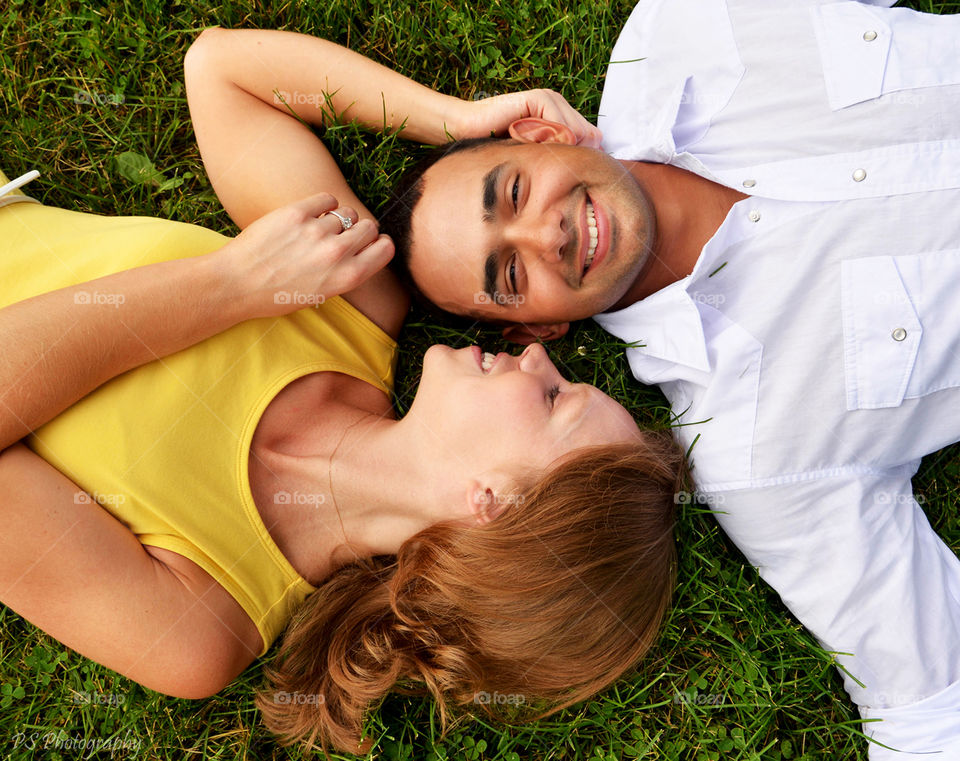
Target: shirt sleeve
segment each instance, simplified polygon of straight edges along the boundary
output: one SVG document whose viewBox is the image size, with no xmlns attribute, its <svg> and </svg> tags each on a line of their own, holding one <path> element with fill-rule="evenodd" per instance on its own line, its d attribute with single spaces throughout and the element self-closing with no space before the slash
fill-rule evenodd
<svg viewBox="0 0 960 761">
<path fill-rule="evenodd" d="M 913 752 L 960 748 L 960 583 L 960 561 L 934 532 L 913 495 L 910 480 L 915 466 L 896 472 L 848 474 L 802 480 L 798 482 L 704 495 L 724 530 L 777 592 L 791 611 L 837 659 L 848 692 L 866 719 L 884 719 L 864 724 L 864 732 L 891 747 Z M 871 745 L 871 759 L 894 758 L 877 745 Z M 946 751 L 940 758 L 959 757 Z"/>
</svg>

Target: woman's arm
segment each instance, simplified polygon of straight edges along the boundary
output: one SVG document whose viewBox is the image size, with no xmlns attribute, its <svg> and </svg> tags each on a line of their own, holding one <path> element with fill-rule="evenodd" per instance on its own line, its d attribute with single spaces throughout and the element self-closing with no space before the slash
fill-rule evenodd
<svg viewBox="0 0 960 761">
<path fill-rule="evenodd" d="M 249 618 L 224 589 L 198 568 L 194 575 L 177 573 L 152 556 L 131 531 L 72 481 L 20 443 L 0 452 L 0 516 L 4 522 L 0 537 L 0 601 L 66 645 L 153 690 L 184 698 L 200 698 L 216 693 L 255 659 L 263 643 Z"/>
<path fill-rule="evenodd" d="M 391 240 L 378 234 L 375 224 L 366 220 L 341 233 L 337 217 L 316 217 L 337 206 L 336 198 L 322 193 L 289 206 L 266 217 L 222 249 L 203 256 L 148 265 L 94 280 L 96 292 L 115 296 L 92 304 L 78 295 L 90 289 L 88 283 L 48 293 L 0 309 L 0 331 L 5 349 L 0 354 L 0 451 L 44 423 L 106 381 L 134 367 L 191 346 L 246 319 L 284 314 L 300 307 L 274 298 L 279 291 L 321 294 L 327 299 L 351 289 L 384 266 L 394 252 Z"/>
<path fill-rule="evenodd" d="M 310 129 L 291 114 L 282 103 L 274 103 L 274 88 L 320 95 L 327 82 L 323 74 L 327 61 L 314 58 L 314 42 L 326 49 L 330 43 L 291 33 L 210 29 L 203 32 L 187 53 L 184 66 L 190 112 L 204 164 L 221 203 L 241 229 L 261 216 L 293 200 L 321 191 L 332 193 L 341 203 L 357 210 L 361 219 L 375 219 L 349 186 L 332 156 Z M 397 336 L 409 303 L 407 294 L 389 271 L 383 270 L 343 297 L 391 335 Z M 320 109 L 308 109 L 303 112 L 315 124 L 323 123 Z"/>
<path fill-rule="evenodd" d="M 599 146 L 599 133 L 555 91 L 533 90 L 471 102 L 439 93 L 340 45 L 308 35 L 274 30 L 231 30 L 212 28 L 205 30 L 188 50 L 184 65 L 190 111 L 203 160 L 222 204 L 241 227 L 273 208 L 320 187 L 369 215 L 359 199 L 351 193 L 333 158 L 300 119 L 316 127 L 351 120 L 372 131 L 401 129 L 402 138 L 439 145 L 450 139 L 505 133 L 511 121 L 530 115 L 567 124 L 582 143 Z"/>
</svg>

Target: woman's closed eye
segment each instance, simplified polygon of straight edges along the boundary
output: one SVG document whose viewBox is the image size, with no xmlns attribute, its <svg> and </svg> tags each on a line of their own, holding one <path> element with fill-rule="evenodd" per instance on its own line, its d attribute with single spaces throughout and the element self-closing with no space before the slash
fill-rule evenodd
<svg viewBox="0 0 960 761">
<path fill-rule="evenodd" d="M 547 396 L 551 409 L 554 407 L 555 401 L 560 392 L 559 385 L 555 384 L 549 389 Z"/>
</svg>

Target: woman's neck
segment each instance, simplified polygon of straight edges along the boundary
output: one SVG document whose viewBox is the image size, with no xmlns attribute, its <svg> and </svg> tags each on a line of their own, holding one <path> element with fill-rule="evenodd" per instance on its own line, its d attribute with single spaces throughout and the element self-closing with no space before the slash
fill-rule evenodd
<svg viewBox="0 0 960 761">
<path fill-rule="evenodd" d="M 463 500 L 452 494 L 445 496 L 436 464 L 439 458 L 422 432 L 408 421 L 397 421 L 383 415 L 343 405 L 325 404 L 317 415 L 303 415 L 302 420 L 323 420 L 322 425 L 298 426 L 293 433 L 256 451 L 262 486 L 254 495 L 264 522 L 284 555 L 304 578 L 315 583 L 339 567 L 360 558 L 395 553 L 406 540 L 423 529 L 450 516 Z"/>
</svg>

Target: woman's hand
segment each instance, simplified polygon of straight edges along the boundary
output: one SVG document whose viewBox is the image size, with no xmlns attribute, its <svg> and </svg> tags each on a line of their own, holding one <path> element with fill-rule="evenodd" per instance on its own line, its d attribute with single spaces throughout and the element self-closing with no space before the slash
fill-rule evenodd
<svg viewBox="0 0 960 761">
<path fill-rule="evenodd" d="M 557 92 L 546 88 L 499 95 L 475 101 L 463 101 L 459 126 L 454 136 L 458 138 L 481 137 L 504 134 L 511 123 L 517 119 L 535 117 L 563 124 L 572 131 L 579 145 L 595 148 L 600 148 L 602 135 L 599 129 L 592 125 Z"/>
<path fill-rule="evenodd" d="M 376 223 L 369 219 L 358 220 L 357 211 L 347 207 L 339 207 L 336 199 L 328 193 L 321 193 L 277 209 L 251 224 L 232 242 L 212 255 L 235 284 L 252 317 L 277 316 L 322 303 L 326 299 L 351 291 L 388 263 L 394 252 L 393 242 L 387 235 L 379 234 Z M 347 230 L 332 210 L 350 219 L 353 225 Z"/>
</svg>

